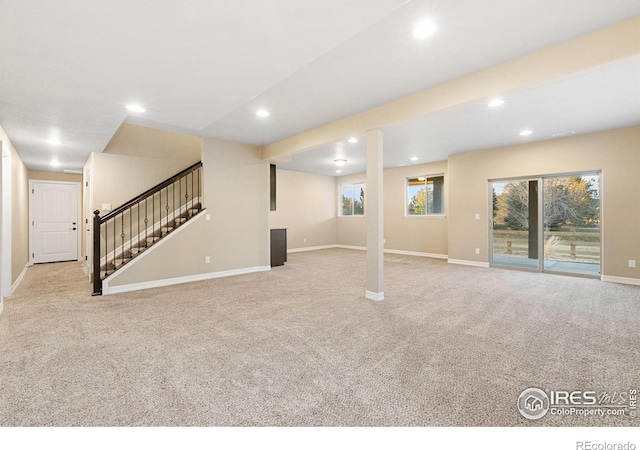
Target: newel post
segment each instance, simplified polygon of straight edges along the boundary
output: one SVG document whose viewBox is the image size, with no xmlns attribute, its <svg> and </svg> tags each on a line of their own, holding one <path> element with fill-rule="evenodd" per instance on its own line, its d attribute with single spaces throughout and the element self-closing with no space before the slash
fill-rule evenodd
<svg viewBox="0 0 640 450">
<path fill-rule="evenodd" d="M 93 274 L 92 272 L 93 280 L 93 295 L 102 295 L 102 281 L 100 271 L 100 229 L 101 225 L 100 210 L 94 210 L 93 227 Z"/>
</svg>

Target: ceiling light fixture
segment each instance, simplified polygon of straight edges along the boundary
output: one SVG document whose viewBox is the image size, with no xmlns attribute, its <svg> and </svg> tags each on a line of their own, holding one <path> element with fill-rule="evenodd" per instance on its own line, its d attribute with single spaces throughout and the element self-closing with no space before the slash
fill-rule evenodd
<svg viewBox="0 0 640 450">
<path fill-rule="evenodd" d="M 520 132 L 520 136 L 528 136 L 532 134 L 533 133 L 532 130 L 528 129 L 525 129 Z"/>
<path fill-rule="evenodd" d="M 417 39 L 423 40 L 433 35 L 437 31 L 438 27 L 434 20 L 430 18 L 426 17 L 418 21 L 413 31 L 413 36 Z"/>
<path fill-rule="evenodd" d="M 336 173 L 338 173 L 338 174 L 343 172 L 341 171 L 343 170 L 338 169 L 337 171 L 336 169 Z"/>
<path fill-rule="evenodd" d="M 60 146 L 62 144 L 60 140 L 56 138 L 52 138 L 48 140 L 48 143 L 53 146 Z"/>
<path fill-rule="evenodd" d="M 418 159 L 418 157 L 415 157 L 415 156 L 411 158 L 411 161 L 417 161 Z"/>
<path fill-rule="evenodd" d="M 60 166 L 60 162 L 56 159 L 52 159 L 50 163 L 51 166 L 56 167 Z"/>
<path fill-rule="evenodd" d="M 261 118 L 264 118 L 269 117 L 270 114 L 269 111 L 268 111 L 264 109 L 259 109 L 261 110 L 256 111 L 256 115 Z"/>
<path fill-rule="evenodd" d="M 575 131 L 565 131 L 567 132 L 556 133 L 551 136 L 553 137 L 561 137 L 573 135 L 575 134 Z"/>
<path fill-rule="evenodd" d="M 500 98 L 494 98 L 496 99 L 492 99 L 488 104 L 488 106 L 494 108 L 500 106 L 504 104 L 504 100 Z"/>
<path fill-rule="evenodd" d="M 337 165 L 335 166 L 341 167 L 345 165 L 347 161 L 344 159 L 335 159 L 334 162 Z"/>
<path fill-rule="evenodd" d="M 354 137 L 352 137 L 347 141 L 352 144 L 359 142 L 358 141 L 358 139 Z"/>
<path fill-rule="evenodd" d="M 126 106 L 126 109 L 131 112 L 138 113 L 142 113 L 146 112 L 146 109 L 140 105 L 138 104 L 130 104 Z"/>
</svg>

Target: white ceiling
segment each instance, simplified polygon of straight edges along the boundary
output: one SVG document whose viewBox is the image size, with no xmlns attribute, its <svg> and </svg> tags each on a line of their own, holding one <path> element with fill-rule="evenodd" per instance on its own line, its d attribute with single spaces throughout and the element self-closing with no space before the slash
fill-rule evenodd
<svg viewBox="0 0 640 450">
<path fill-rule="evenodd" d="M 262 145 L 580 35 L 640 15 L 639 0 L 419 0 L 230 0 L 200 1 L 68 0 L 46 1 L 0 0 L 0 122 L 25 163 L 32 169 L 55 170 L 48 164 L 54 156 L 63 164 L 58 170 L 80 168 L 90 152 L 102 150 L 123 121 L 248 143 Z M 629 82 L 630 71 L 637 76 L 637 60 L 627 66 L 609 67 L 512 94 L 502 109 L 490 112 L 508 119 L 499 130 L 489 127 L 484 105 L 469 105 L 385 130 L 386 165 L 402 164 L 407 155 L 420 152 L 421 161 L 459 151 L 509 143 L 507 124 L 518 128 L 517 117 L 536 128 L 531 141 L 570 128 L 578 133 L 639 122 L 633 82 Z M 439 30 L 429 41 L 416 41 L 410 34 L 415 21 L 426 14 L 438 21 Z M 626 98 L 622 88 L 610 94 L 627 102 L 625 108 L 602 97 L 601 89 L 613 83 L 627 83 Z M 128 114 L 123 106 L 136 101 L 148 108 L 145 114 Z M 271 111 L 269 119 L 258 119 L 254 112 L 263 106 Z M 47 141 L 54 136 L 63 144 L 53 148 Z M 569 93 L 579 90 L 582 103 Z M 465 122 L 464 134 L 456 125 Z"/>
<path fill-rule="evenodd" d="M 395 126 L 383 129 L 384 143 L 384 167 L 388 168 L 446 160 L 450 154 L 557 138 L 554 134 L 572 132 L 577 135 L 630 126 L 640 125 L 640 56 L 639 56 L 500 96 L 506 102 L 501 106 L 492 108 L 488 106 L 489 99 L 464 105 L 429 115 Z M 290 162 L 278 164 L 279 168 L 332 176 L 362 173 L 366 168 L 366 151 L 364 138 L 360 137 L 359 141 L 354 144 L 344 141 L 314 149 L 292 156 Z M 341 174 L 336 174 L 335 159 L 347 159 L 345 166 L 340 168 Z M 534 132 L 529 136 L 520 136 L 520 130 L 529 129 Z"/>
</svg>

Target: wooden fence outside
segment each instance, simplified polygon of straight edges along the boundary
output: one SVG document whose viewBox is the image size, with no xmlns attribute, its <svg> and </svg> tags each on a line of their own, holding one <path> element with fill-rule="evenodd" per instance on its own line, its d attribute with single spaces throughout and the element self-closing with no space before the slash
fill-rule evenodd
<svg viewBox="0 0 640 450">
<path fill-rule="evenodd" d="M 600 262 L 600 229 L 595 229 L 591 231 L 576 231 L 576 229 L 569 229 L 565 231 L 544 231 L 545 238 L 544 255 L 545 259 L 565 261 L 588 262 Z M 507 229 L 503 230 L 493 229 L 493 248 L 494 254 L 528 257 L 528 231 Z"/>
</svg>

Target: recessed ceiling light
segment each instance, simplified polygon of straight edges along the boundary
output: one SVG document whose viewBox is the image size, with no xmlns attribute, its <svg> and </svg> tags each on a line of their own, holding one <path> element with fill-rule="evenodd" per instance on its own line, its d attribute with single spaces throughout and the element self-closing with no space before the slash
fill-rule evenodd
<svg viewBox="0 0 640 450">
<path fill-rule="evenodd" d="M 418 157 L 413 157 L 412 156 L 411 161 L 417 161 L 418 159 Z"/>
<path fill-rule="evenodd" d="M 52 159 L 50 163 L 51 166 L 56 167 L 60 166 L 60 162 L 56 159 Z"/>
<path fill-rule="evenodd" d="M 567 132 L 556 133 L 551 136 L 555 137 L 561 137 L 573 135 L 575 134 L 575 131 L 565 131 Z"/>
<path fill-rule="evenodd" d="M 413 36 L 417 39 L 425 39 L 431 36 L 436 32 L 438 27 L 434 20 L 430 18 L 426 17 L 418 21 L 413 31 Z"/>
<path fill-rule="evenodd" d="M 354 137 L 352 137 L 347 141 L 352 144 L 354 143 L 357 143 L 358 141 L 358 139 Z"/>
<path fill-rule="evenodd" d="M 492 99 L 488 104 L 489 107 L 496 107 L 500 106 L 504 104 L 504 100 L 500 98 L 494 98 L 496 99 Z"/>
<path fill-rule="evenodd" d="M 270 115 L 269 111 L 265 110 L 266 109 L 261 109 L 255 112 L 258 117 L 264 118 L 268 117 Z"/>
<path fill-rule="evenodd" d="M 131 112 L 138 113 L 142 113 L 146 112 L 146 109 L 140 105 L 138 104 L 130 104 L 126 106 L 126 109 Z"/>
<path fill-rule="evenodd" d="M 533 133 L 532 130 L 526 129 L 525 129 L 520 132 L 520 136 L 528 136 L 532 134 Z"/>
<path fill-rule="evenodd" d="M 56 138 L 52 138 L 48 140 L 48 143 L 53 146 L 60 146 L 62 144 L 60 140 Z"/>
<path fill-rule="evenodd" d="M 336 173 L 342 173 L 342 170 L 338 169 L 337 168 Z"/>
<path fill-rule="evenodd" d="M 334 162 L 337 165 L 335 166 L 341 167 L 345 165 L 347 161 L 344 159 L 335 159 Z"/>
</svg>

